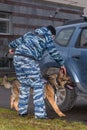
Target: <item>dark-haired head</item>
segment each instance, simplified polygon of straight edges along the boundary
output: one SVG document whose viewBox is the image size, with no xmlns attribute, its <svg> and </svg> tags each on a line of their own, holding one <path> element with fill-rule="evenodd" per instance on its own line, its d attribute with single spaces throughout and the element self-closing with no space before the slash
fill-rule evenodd
<svg viewBox="0 0 87 130">
<path fill-rule="evenodd" d="M 48 30 L 50 30 L 52 34 L 52 35 L 56 35 L 56 30 L 52 25 L 48 25 L 50 26 L 47 26 Z"/>
</svg>

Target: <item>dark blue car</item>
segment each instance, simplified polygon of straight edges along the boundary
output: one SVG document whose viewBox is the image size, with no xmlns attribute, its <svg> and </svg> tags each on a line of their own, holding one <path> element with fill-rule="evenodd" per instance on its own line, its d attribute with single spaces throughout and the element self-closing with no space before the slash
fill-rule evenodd
<svg viewBox="0 0 87 130">
<path fill-rule="evenodd" d="M 55 99 L 62 111 L 63 110 L 68 110 L 72 108 L 74 106 L 77 96 L 80 95 L 85 97 L 87 94 L 87 58 L 86 60 L 87 56 L 87 23 L 85 20 L 78 23 L 74 23 L 66 25 L 60 26 L 61 27 L 56 27 L 57 33 L 55 40 L 55 44 L 56 48 L 60 51 L 65 61 L 65 67 L 66 65 L 68 75 L 69 75 L 74 83 L 74 87 L 73 90 L 71 90 L 67 88 L 62 89 L 62 88 L 58 90 L 59 91 L 55 93 Z M 42 60 L 41 64 L 42 70 L 43 68 L 43 73 L 51 73 L 51 71 L 56 72 L 57 66 L 56 61 L 55 63 L 51 57 L 50 57 L 48 53 L 47 53 L 43 56 L 46 58 Z"/>
</svg>

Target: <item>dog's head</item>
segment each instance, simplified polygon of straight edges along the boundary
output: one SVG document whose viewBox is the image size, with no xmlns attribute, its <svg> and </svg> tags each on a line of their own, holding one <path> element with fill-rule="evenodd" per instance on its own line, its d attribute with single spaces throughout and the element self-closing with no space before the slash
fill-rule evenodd
<svg viewBox="0 0 87 130">
<path fill-rule="evenodd" d="M 8 89 L 12 87 L 12 85 L 9 81 L 7 75 L 4 75 L 4 76 L 2 80 L 2 85 L 6 88 Z"/>
<path fill-rule="evenodd" d="M 68 75 L 63 73 L 63 70 L 60 69 L 58 72 L 57 79 L 58 85 L 63 88 L 65 87 L 69 87 L 67 88 L 72 89 L 73 86 L 74 88 L 74 84 L 71 79 Z"/>
<path fill-rule="evenodd" d="M 50 84 L 54 87 L 55 87 L 55 89 L 59 88 L 63 88 L 67 86 L 68 85 L 72 86 L 73 83 L 72 82 L 70 78 L 66 73 L 66 76 L 60 68 L 58 71 L 58 73 L 53 74 L 49 75 L 48 74 L 46 78 Z"/>
<path fill-rule="evenodd" d="M 3 75 L 5 76 L 2 78 L 2 85 L 4 85 L 8 80 L 8 79 L 7 75 Z"/>
</svg>

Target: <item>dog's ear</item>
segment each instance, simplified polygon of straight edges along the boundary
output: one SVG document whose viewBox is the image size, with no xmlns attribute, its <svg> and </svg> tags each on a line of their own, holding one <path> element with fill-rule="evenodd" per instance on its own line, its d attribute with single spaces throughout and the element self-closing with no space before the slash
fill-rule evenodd
<svg viewBox="0 0 87 130">
<path fill-rule="evenodd" d="M 57 81 L 61 80 L 61 82 L 64 76 L 64 74 L 62 70 L 60 68 L 57 75 Z"/>
</svg>

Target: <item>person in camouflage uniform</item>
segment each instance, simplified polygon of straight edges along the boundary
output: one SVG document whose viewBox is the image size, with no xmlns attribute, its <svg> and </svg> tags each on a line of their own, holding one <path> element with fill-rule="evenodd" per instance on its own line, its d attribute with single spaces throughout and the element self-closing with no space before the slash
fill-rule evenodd
<svg viewBox="0 0 87 130">
<path fill-rule="evenodd" d="M 29 32 L 25 34 L 21 37 L 13 41 L 9 44 L 9 52 L 10 54 L 14 54 L 13 62 L 14 64 L 16 75 L 21 85 L 20 88 L 19 101 L 18 105 L 18 109 L 19 115 L 24 116 L 28 113 L 28 104 L 30 92 L 30 89 L 32 86 L 33 90 L 34 108 L 35 118 L 39 118 L 42 119 L 47 117 L 45 105 L 44 98 L 44 82 L 42 77 L 41 72 L 39 65 L 39 61 L 42 57 L 46 49 L 49 53 L 58 64 L 60 68 L 64 70 L 64 73 L 66 73 L 66 70 L 64 66 L 64 61 L 62 57 L 58 51 L 56 49 L 54 45 L 53 38 L 56 34 L 56 31 L 54 27 L 50 25 L 49 26 L 36 29 L 34 33 Z"/>
</svg>

